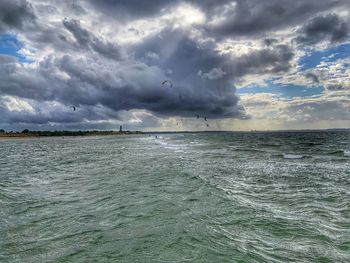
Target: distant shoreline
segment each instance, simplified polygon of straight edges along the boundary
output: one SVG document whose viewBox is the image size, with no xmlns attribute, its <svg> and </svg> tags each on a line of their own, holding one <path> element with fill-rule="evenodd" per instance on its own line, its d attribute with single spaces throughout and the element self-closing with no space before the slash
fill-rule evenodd
<svg viewBox="0 0 350 263">
<path fill-rule="evenodd" d="M 99 136 L 115 136 L 130 135 L 143 134 L 143 132 L 139 131 L 31 131 L 25 130 L 21 132 L 0 132 L 0 139 L 13 138 L 33 138 L 56 137 L 78 137 Z"/>
<path fill-rule="evenodd" d="M 15 131 L 5 132 L 7 131 L 0 130 L 0 139 L 15 138 L 21 139 L 22 138 L 34 138 L 57 137 L 78 137 L 101 136 L 112 136 L 133 135 L 137 135 L 148 134 L 146 135 L 155 134 L 168 134 L 187 133 L 191 134 L 212 133 L 268 133 L 296 133 L 301 132 L 305 133 L 320 132 L 350 132 L 350 129 L 346 128 L 341 129 L 315 129 L 293 130 L 262 130 L 240 131 L 144 131 L 146 132 L 138 131 L 95 131 L 97 130 L 89 131 L 33 131 L 25 130 L 21 132 Z"/>
</svg>

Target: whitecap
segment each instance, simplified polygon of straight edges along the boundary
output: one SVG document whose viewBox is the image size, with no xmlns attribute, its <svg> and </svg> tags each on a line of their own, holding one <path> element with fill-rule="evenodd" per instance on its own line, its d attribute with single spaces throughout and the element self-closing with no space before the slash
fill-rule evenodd
<svg viewBox="0 0 350 263">
<path fill-rule="evenodd" d="M 286 159 L 301 159 L 305 157 L 302 155 L 288 154 L 283 154 L 283 158 Z"/>
</svg>

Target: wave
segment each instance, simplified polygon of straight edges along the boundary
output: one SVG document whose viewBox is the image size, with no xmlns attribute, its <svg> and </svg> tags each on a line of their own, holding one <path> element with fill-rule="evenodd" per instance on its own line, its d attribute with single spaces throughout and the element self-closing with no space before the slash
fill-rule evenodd
<svg viewBox="0 0 350 263">
<path fill-rule="evenodd" d="M 228 146 L 226 147 L 231 148 L 235 150 L 236 151 L 251 152 L 270 152 L 264 149 L 252 148 L 254 147 L 249 148 L 237 146 Z"/>
<path fill-rule="evenodd" d="M 335 150 L 337 151 L 330 152 L 327 154 L 333 155 L 337 155 L 346 157 L 350 157 L 350 150 Z"/>
<path fill-rule="evenodd" d="M 306 157 L 307 156 L 302 155 L 290 154 L 283 154 L 283 158 L 286 159 L 302 159 Z"/>
<path fill-rule="evenodd" d="M 169 149 L 174 151 L 175 152 L 179 153 L 183 153 L 187 152 L 185 150 L 187 147 L 187 145 L 182 144 L 178 144 L 170 143 L 170 141 L 160 136 L 158 136 L 158 138 L 154 141 L 159 145 L 160 145 L 166 149 Z"/>
<path fill-rule="evenodd" d="M 273 143 L 262 143 L 258 144 L 258 146 L 265 147 L 281 147 L 282 145 L 281 144 Z"/>
<path fill-rule="evenodd" d="M 323 145 L 323 143 L 321 142 L 299 142 L 300 145 L 311 146 L 316 146 Z"/>
</svg>

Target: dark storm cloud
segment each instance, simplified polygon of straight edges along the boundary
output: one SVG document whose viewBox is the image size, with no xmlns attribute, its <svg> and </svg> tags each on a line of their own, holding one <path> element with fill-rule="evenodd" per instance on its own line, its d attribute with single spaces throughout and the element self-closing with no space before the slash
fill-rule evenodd
<svg viewBox="0 0 350 263">
<path fill-rule="evenodd" d="M 90 4 L 102 14 L 118 21 L 126 20 L 157 15 L 168 8 L 183 3 L 194 5 L 201 9 L 206 15 L 208 24 L 204 28 L 210 35 L 222 38 L 229 36 L 251 36 L 264 34 L 268 31 L 285 27 L 296 25 L 314 15 L 334 7 L 339 7 L 350 8 L 349 2 L 345 0 L 327 0 L 323 1 L 315 0 L 296 0 L 292 1 L 288 0 L 271 0 L 267 1 L 255 0 L 216 0 L 218 1 L 208 0 L 197 1 L 189 0 L 153 0 L 143 1 L 131 0 L 127 1 L 119 0 L 105 0 L 97 1 L 89 0 Z M 212 23 L 219 16 L 220 22 Z"/>
<path fill-rule="evenodd" d="M 240 0 L 236 1 L 229 1 L 235 5 L 222 5 L 207 11 L 209 17 L 213 17 L 218 16 L 222 18 L 219 23 L 209 24 L 206 28 L 209 33 L 220 37 L 235 36 L 247 36 L 260 35 L 272 30 L 295 25 L 306 19 L 314 14 L 328 9 L 335 6 L 348 5 L 346 1 L 331 0 L 327 1 L 311 0 L 306 1 L 302 0 L 297 0 L 293 1 L 287 0 L 272 0 L 268 1 L 252 0 Z"/>
<path fill-rule="evenodd" d="M 264 38 L 264 43 L 266 46 L 270 46 L 275 44 L 278 43 L 278 40 L 273 38 L 266 38 L 265 40 Z"/>
<path fill-rule="evenodd" d="M 137 60 L 126 60 L 119 62 L 103 60 L 92 54 L 82 57 L 67 55 L 60 58 L 49 57 L 39 63 L 39 68 L 24 68 L 13 63 L 3 63 L 0 68 L 1 79 L 0 88 L 0 93 L 42 101 L 51 101 L 55 100 L 68 105 L 95 105 L 100 104 L 115 111 L 138 109 L 145 109 L 159 115 L 168 116 L 193 116 L 198 113 L 204 114 L 214 118 L 244 116 L 243 110 L 237 106 L 238 98 L 234 95 L 235 89 L 232 84 L 232 75 L 225 75 L 221 78 L 210 80 L 204 80 L 197 74 L 200 70 L 205 73 L 225 65 L 227 59 L 213 51 L 212 44 L 201 46 L 194 40 L 188 37 L 188 32 L 179 30 L 172 31 L 167 29 L 159 35 L 154 36 L 139 47 L 134 47 L 136 51 L 136 56 L 152 51 L 160 55 L 159 63 L 155 65 L 148 65 Z M 77 42 L 86 47 L 99 42 L 95 39 L 91 40 L 91 35 L 87 30 L 83 30 L 76 22 L 70 23 L 66 22 L 66 26 L 74 35 Z M 160 84 L 165 79 L 172 79 L 175 87 L 171 88 Z M 62 79 L 56 72 L 64 73 L 70 78 Z M 165 42 L 159 42 L 159 37 L 169 40 Z M 106 58 L 114 53 L 106 54 Z"/>
<path fill-rule="evenodd" d="M 52 112 L 48 113 L 39 113 L 35 114 L 26 112 L 16 111 L 9 111 L 3 108 L 0 108 L 1 122 L 11 124 L 15 123 L 30 124 L 47 124 L 51 122 L 60 123 L 67 123 L 80 122 L 84 120 L 84 116 L 79 116 L 70 112 L 57 112 L 56 114 Z"/>
<path fill-rule="evenodd" d="M 64 19 L 63 24 L 74 36 L 76 40 L 80 47 L 87 48 L 89 47 L 96 52 L 107 58 L 112 58 L 118 60 L 120 60 L 122 56 L 120 50 L 118 46 L 107 41 L 103 41 L 97 37 L 87 30 L 81 27 L 79 20 L 70 19 L 72 20 Z"/>
<path fill-rule="evenodd" d="M 228 0 L 203 0 L 199 1 L 187 0 L 149 0 L 145 1 L 133 0 L 101 0 L 97 1 L 93 0 L 89 0 L 89 2 L 94 8 L 102 13 L 118 20 L 123 20 L 137 18 L 143 18 L 158 15 L 159 13 L 167 8 L 175 6 L 182 3 L 191 4 L 196 6 L 200 8 L 206 12 L 210 12 L 218 7 L 218 6 L 226 4 L 234 1 Z"/>
<path fill-rule="evenodd" d="M 278 45 L 272 48 L 267 48 L 257 51 L 253 52 L 249 54 L 238 58 L 234 63 L 234 76 L 243 76 L 247 74 L 256 74 L 275 73 L 279 73 L 286 72 L 290 69 L 291 65 L 291 61 L 294 57 L 294 53 L 290 46 L 284 45 Z"/>
<path fill-rule="evenodd" d="M 320 82 L 319 79 L 318 75 L 315 75 L 317 74 L 311 72 L 307 72 L 305 75 L 306 78 L 309 79 L 314 83 L 318 83 Z"/>
<path fill-rule="evenodd" d="M 341 19 L 340 19 L 338 15 L 334 14 L 329 14 L 325 16 L 318 16 L 312 19 L 301 29 L 300 34 L 296 39 L 297 42 L 307 45 L 313 45 L 325 40 L 332 42 L 330 43 L 339 42 L 345 40 L 349 34 L 349 27 L 347 23 Z"/>
<path fill-rule="evenodd" d="M 47 79 L 50 75 L 45 76 L 45 74 L 42 74 L 45 70 L 41 68 L 38 70 L 30 69 L 26 69 L 22 66 L 18 64 L 15 60 L 7 60 L 2 59 L 0 65 L 0 95 L 14 95 L 19 97 L 30 98 L 40 101 L 43 101 L 51 97 L 55 92 L 54 90 L 55 86 L 55 81 L 51 83 L 51 86 L 48 85 Z"/>
<path fill-rule="evenodd" d="M 223 62 L 223 58 L 214 52 L 208 46 L 201 47 L 193 40 L 189 38 L 187 32 L 166 30 L 159 35 L 151 37 L 139 47 L 132 47 L 136 52 L 135 56 L 141 59 L 146 53 L 153 52 L 160 57 L 156 64 L 150 65 L 134 61 L 124 62 L 115 69 L 108 69 L 106 75 L 97 68 L 94 70 L 99 70 L 99 74 L 85 74 L 81 67 L 82 63 L 74 63 L 70 58 L 66 57 L 66 61 L 62 61 L 61 70 L 78 79 L 84 80 L 90 85 L 99 89 L 100 93 L 101 103 L 116 110 L 145 109 L 161 115 L 194 116 L 198 111 L 213 117 L 227 117 L 238 116 L 242 113 L 236 108 L 237 98 L 234 94 L 235 89 L 226 77 L 219 80 L 204 83 L 198 74 L 199 70 L 208 71 Z M 174 84 L 173 89 L 160 84 L 166 79 L 171 79 Z M 169 41 L 159 43 L 159 37 L 163 38 Z"/>
<path fill-rule="evenodd" d="M 214 43 L 209 41 L 206 43 L 197 44 L 195 40 L 189 38 L 187 31 L 171 30 L 167 29 L 155 36 L 150 37 L 137 47 L 132 47 L 138 59 L 141 59 L 149 53 L 155 54 L 160 58 L 152 62 L 160 67 L 166 69 L 170 69 L 173 73 L 173 77 L 180 80 L 188 79 L 200 71 L 205 75 L 215 68 L 223 70 L 224 74 L 223 79 L 226 81 L 232 81 L 247 74 L 277 73 L 286 71 L 290 68 L 292 59 L 294 55 L 293 50 L 288 45 L 278 45 L 249 53 L 249 54 L 233 58 L 219 54 L 213 50 Z"/>
<path fill-rule="evenodd" d="M 154 35 L 145 40 L 142 44 L 130 48 L 135 51 L 135 55 L 137 59 L 143 59 L 148 53 L 155 54 L 159 58 L 151 63 L 155 66 L 164 69 L 168 74 L 167 78 L 171 78 L 174 84 L 174 89 L 178 94 L 178 100 L 176 106 L 175 112 L 186 115 L 192 115 L 199 112 L 214 117 L 221 117 L 238 116 L 240 113 L 236 106 L 238 99 L 234 94 L 235 90 L 233 86 L 233 75 L 224 73 L 219 78 L 203 79 L 199 73 L 207 74 L 214 69 L 227 70 L 230 62 L 227 57 L 220 55 L 213 50 L 213 43 L 209 42 L 200 44 L 188 36 L 188 32 L 184 30 L 176 30 L 166 29 L 159 34 Z M 161 111 L 167 111 L 166 107 Z"/>
<path fill-rule="evenodd" d="M 159 14 L 162 9 L 171 5 L 175 5 L 182 1 L 178 0 L 149 0 L 145 1 L 133 0 L 101 0 L 97 1 L 93 0 L 89 0 L 90 4 L 95 8 L 101 12 L 118 20 L 123 20 L 138 17 L 138 18 L 143 17 L 151 16 L 157 14 Z"/>
<path fill-rule="evenodd" d="M 5 65 L 13 63 L 16 63 L 17 59 L 15 57 L 7 55 L 0 54 L 0 70 L 2 67 L 1 65 Z"/>
<path fill-rule="evenodd" d="M 91 38 L 91 33 L 84 29 L 80 26 L 80 21 L 76 20 L 69 20 L 65 19 L 63 22 L 63 25 L 72 33 L 79 44 L 80 45 L 86 47 L 90 44 Z"/>
<path fill-rule="evenodd" d="M 130 53 L 134 52 L 134 60 L 125 60 L 117 62 L 99 59 L 96 55 L 86 53 L 86 58 L 67 55 L 60 58 L 49 57 L 39 63 L 39 69 L 26 69 L 22 67 L 16 67 L 14 63 L 3 63 L 0 72 L 4 81 L 0 86 L 1 93 L 42 101 L 58 101 L 67 105 L 85 105 L 90 106 L 99 104 L 116 111 L 139 109 L 145 109 L 161 116 L 182 116 L 191 117 L 198 114 L 206 115 L 211 118 L 244 117 L 244 111 L 238 104 L 238 99 L 235 95 L 234 80 L 247 74 L 280 73 L 289 69 L 293 53 L 289 47 L 284 45 L 278 45 L 235 58 L 230 58 L 214 51 L 214 43 L 209 41 L 199 44 L 195 39 L 191 38 L 186 30 L 168 28 L 160 33 L 149 37 L 140 44 L 129 47 Z M 90 32 L 82 28 L 78 22 L 65 20 L 64 25 L 73 35 L 79 45 L 83 48 L 90 48 L 100 54 L 94 45 L 100 41 Z M 159 58 L 149 63 L 141 62 L 149 52 Z M 173 89 L 160 84 L 166 79 L 171 79 L 174 84 Z M 57 76 L 57 71 L 67 74 L 70 78 L 64 80 Z M 112 52 L 104 54 L 107 58 L 115 54 Z"/>
<path fill-rule="evenodd" d="M 32 22 L 35 18 L 32 7 L 26 0 L 0 0 L 0 33 L 9 30 L 18 29 L 22 29 L 25 24 Z"/>
<path fill-rule="evenodd" d="M 13 126 L 25 128 L 29 128 L 34 130 L 40 127 L 51 130 L 54 129 L 53 124 L 62 129 L 62 127 L 79 128 L 79 126 L 85 125 L 87 129 L 95 128 L 103 126 L 100 120 L 106 120 L 112 118 L 108 111 L 95 111 L 90 108 L 78 108 L 74 113 L 71 107 L 61 108 L 51 105 L 51 108 L 47 103 L 41 104 L 32 102 L 32 110 L 11 110 L 6 106 L 6 97 L 0 100 L 0 123 L 2 127 L 9 126 L 9 127 Z"/>
<path fill-rule="evenodd" d="M 350 85 L 348 84 L 343 83 L 340 83 L 336 84 L 326 85 L 326 89 L 330 91 L 343 91 L 350 90 Z"/>
<path fill-rule="evenodd" d="M 0 55 L 0 97 L 13 96 L 30 100 L 35 106 L 35 112 L 12 111 L 0 106 L 0 122 L 26 124 L 48 125 L 56 123 L 65 127 L 87 127 L 85 121 L 101 121 L 113 119 L 133 118 L 124 111 L 145 110 L 155 115 L 143 115 L 141 125 L 160 125 L 158 117 L 180 116 L 185 117 L 193 117 L 199 114 L 212 118 L 247 117 L 239 104 L 234 83 L 249 74 L 282 74 L 290 69 L 298 46 L 289 46 L 279 39 L 274 39 L 269 34 L 279 29 L 290 29 L 295 26 L 303 26 L 299 33 L 298 42 L 311 45 L 328 39 L 332 42 L 343 41 L 348 33 L 348 28 L 337 15 L 320 15 L 318 14 L 334 7 L 346 8 L 350 5 L 344 0 L 293 0 L 271 0 L 267 1 L 255 0 L 204 0 L 200 1 L 182 0 L 128 0 L 73 1 L 74 5 L 69 9 L 68 3 L 49 1 L 44 4 L 28 0 L 1 0 L 0 5 L 0 32 L 16 29 L 29 47 L 45 54 L 32 65 L 22 65 L 15 59 L 8 56 Z M 199 8 L 205 15 L 206 21 L 205 25 L 180 26 L 171 19 L 165 21 L 163 25 L 155 25 L 151 35 L 148 28 L 136 28 L 137 23 L 129 25 L 129 21 L 142 18 L 147 25 L 147 19 L 165 14 L 173 7 L 183 3 L 189 4 Z M 218 40 L 250 38 L 254 41 L 261 36 L 264 43 L 262 47 L 234 57 L 216 51 Z M 113 40 L 110 36 L 112 26 L 116 26 L 117 35 L 124 29 L 143 39 L 135 44 L 124 45 Z M 173 88 L 160 84 L 167 79 L 173 80 Z M 317 76 L 310 73 L 305 76 L 317 83 Z M 60 102 L 61 108 L 52 107 L 48 102 Z M 77 105 L 80 109 L 72 114 L 70 105 Z M 46 113 L 38 105 L 49 108 Z M 25 27 L 35 21 L 34 27 Z M 100 127 L 110 127 L 105 123 Z"/>
</svg>

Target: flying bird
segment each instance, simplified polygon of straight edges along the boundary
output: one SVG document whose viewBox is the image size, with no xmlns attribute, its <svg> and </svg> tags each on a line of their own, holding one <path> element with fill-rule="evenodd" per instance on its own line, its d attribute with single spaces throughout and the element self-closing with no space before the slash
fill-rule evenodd
<svg viewBox="0 0 350 263">
<path fill-rule="evenodd" d="M 165 85 L 167 83 L 171 84 L 170 85 L 170 88 L 174 87 L 173 86 L 173 82 L 170 80 L 166 80 L 164 81 L 160 84 Z"/>
<path fill-rule="evenodd" d="M 76 108 L 73 104 L 71 107 L 73 110 L 74 111 L 76 111 Z"/>
</svg>

